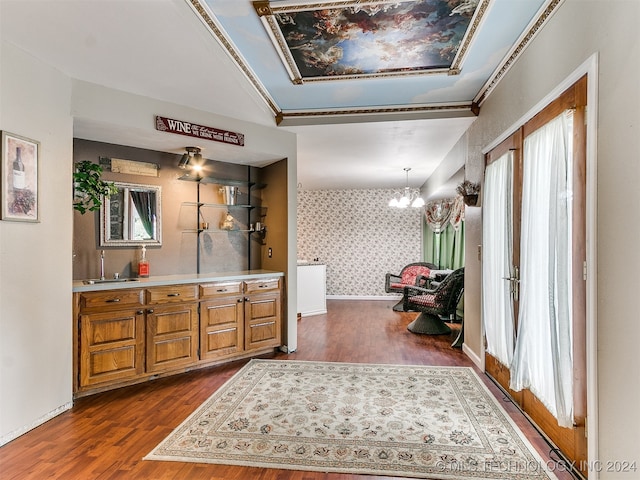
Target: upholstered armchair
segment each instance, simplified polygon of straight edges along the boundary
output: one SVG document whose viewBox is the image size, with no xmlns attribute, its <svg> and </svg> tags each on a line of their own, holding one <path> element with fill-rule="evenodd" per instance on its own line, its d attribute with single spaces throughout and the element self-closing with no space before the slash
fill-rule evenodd
<svg viewBox="0 0 640 480">
<path fill-rule="evenodd" d="M 425 280 L 429 277 L 431 270 L 438 269 L 434 264 L 425 262 L 417 262 L 408 264 L 404 267 L 399 274 L 387 273 L 385 277 L 385 292 L 390 293 L 399 293 L 404 294 L 404 287 L 409 286 L 426 286 Z M 394 311 L 405 311 L 403 308 L 403 300 L 400 300 L 393 308 Z"/>
<path fill-rule="evenodd" d="M 442 321 L 440 317 L 448 318 L 455 315 L 457 305 L 462 295 L 464 287 L 464 268 L 455 270 L 442 280 L 436 288 L 429 289 L 418 286 L 408 286 L 404 287 L 403 307 L 405 311 L 419 311 L 420 315 L 406 328 L 415 333 L 436 334 L 446 334 L 451 333 L 451 328 Z"/>
</svg>

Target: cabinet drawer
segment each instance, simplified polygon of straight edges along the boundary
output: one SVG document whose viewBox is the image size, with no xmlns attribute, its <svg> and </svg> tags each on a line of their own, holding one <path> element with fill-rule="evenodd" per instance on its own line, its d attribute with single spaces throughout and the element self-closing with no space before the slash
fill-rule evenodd
<svg viewBox="0 0 640 480">
<path fill-rule="evenodd" d="M 202 284 L 199 286 L 200 298 L 208 298 L 231 295 L 238 295 L 242 293 L 242 282 L 237 281 L 235 282 L 218 282 L 206 284 Z"/>
<path fill-rule="evenodd" d="M 121 289 L 119 290 L 114 290 L 94 292 L 85 292 L 80 294 L 80 302 L 79 306 L 81 312 L 90 311 L 108 311 L 117 309 L 135 307 L 144 305 L 144 291 L 141 289 Z"/>
<path fill-rule="evenodd" d="M 194 285 L 178 285 L 157 287 L 153 287 L 146 289 L 146 298 L 147 304 L 161 304 L 193 301 L 198 299 L 198 290 L 197 285 L 193 284 Z"/>
<path fill-rule="evenodd" d="M 279 278 L 270 278 L 261 280 L 249 281 L 245 282 L 245 293 L 249 294 L 267 291 L 279 290 Z"/>
</svg>

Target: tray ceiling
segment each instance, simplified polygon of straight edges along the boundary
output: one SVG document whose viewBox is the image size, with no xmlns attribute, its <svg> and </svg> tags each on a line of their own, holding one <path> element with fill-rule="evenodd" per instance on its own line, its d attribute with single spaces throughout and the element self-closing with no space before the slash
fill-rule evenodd
<svg viewBox="0 0 640 480">
<path fill-rule="evenodd" d="M 410 186 L 421 186 L 473 122 L 486 97 L 563 0 L 321 0 L 311 1 L 191 0 L 65 0 L 2 0 L 2 39 L 76 79 L 225 116 L 269 126 L 277 125 L 298 134 L 298 181 L 307 189 L 404 187 L 404 167 L 411 167 Z M 312 37 L 328 35 L 334 55 L 338 48 L 349 50 L 350 58 L 372 58 L 377 69 L 354 75 L 331 75 L 308 72 L 301 62 L 299 80 L 288 70 L 286 50 L 300 50 L 301 44 L 279 44 L 261 9 L 268 15 L 281 11 L 321 12 L 318 24 L 305 20 Z M 81 138 L 182 154 L 187 143 L 184 136 L 134 131 L 116 122 L 75 117 L 74 135 Z M 271 155 L 202 140 L 204 156 L 235 163 L 262 165 L 275 161 Z M 422 36 L 447 62 L 409 63 L 414 42 Z M 373 41 L 382 32 L 388 34 L 386 47 Z M 346 46 L 343 37 L 369 40 Z M 405 37 L 393 44 L 394 28 Z M 283 35 L 296 37 L 299 24 L 290 33 L 285 27 Z M 314 45 L 310 59 L 323 56 Z M 331 26 L 329 20 L 337 18 L 339 25 Z M 387 52 L 390 64 L 379 56 Z"/>
<path fill-rule="evenodd" d="M 535 31 L 537 22 L 547 17 L 558 2 L 539 0 L 338 0 L 307 2 L 296 0 L 251 1 L 247 0 L 189 0 L 199 16 L 247 75 L 274 113 L 279 123 L 286 125 L 322 123 L 322 117 L 345 115 L 344 121 L 361 120 L 367 115 L 394 114 L 407 118 L 453 117 L 474 115 L 485 94 Z"/>
</svg>

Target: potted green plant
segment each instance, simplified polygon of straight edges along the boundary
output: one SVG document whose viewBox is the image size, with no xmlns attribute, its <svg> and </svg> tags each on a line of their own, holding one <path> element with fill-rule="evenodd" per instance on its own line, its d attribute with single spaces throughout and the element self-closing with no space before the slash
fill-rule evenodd
<svg viewBox="0 0 640 480">
<path fill-rule="evenodd" d="M 102 204 L 103 196 L 117 194 L 117 188 L 114 183 L 102 180 L 101 177 L 103 170 L 101 166 L 90 161 L 85 160 L 76 163 L 73 175 L 74 187 L 74 195 L 73 208 L 83 214 L 89 211 L 94 211 L 99 209 Z"/>
<path fill-rule="evenodd" d="M 473 206 L 477 205 L 480 188 L 480 184 L 466 180 L 457 186 L 456 190 L 463 198 L 465 205 L 469 206 Z"/>
</svg>

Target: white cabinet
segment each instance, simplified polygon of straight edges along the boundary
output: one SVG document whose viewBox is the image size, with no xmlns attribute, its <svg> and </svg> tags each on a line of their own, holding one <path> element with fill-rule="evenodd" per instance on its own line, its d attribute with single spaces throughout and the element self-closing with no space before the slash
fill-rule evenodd
<svg viewBox="0 0 640 480">
<path fill-rule="evenodd" d="M 298 265 L 297 270 L 297 306 L 298 311 L 303 317 L 313 315 L 324 314 L 327 312 L 326 305 L 326 265 L 320 264 L 308 264 L 304 265 Z"/>
</svg>

